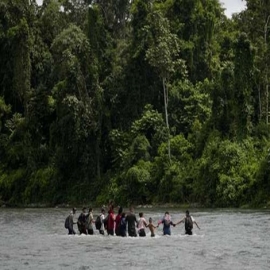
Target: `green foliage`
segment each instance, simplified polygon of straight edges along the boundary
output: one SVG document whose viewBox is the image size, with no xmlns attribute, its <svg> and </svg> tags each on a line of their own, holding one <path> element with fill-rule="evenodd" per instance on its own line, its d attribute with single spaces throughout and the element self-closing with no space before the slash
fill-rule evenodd
<svg viewBox="0 0 270 270">
<path fill-rule="evenodd" d="M 42 39 L 49 47 L 53 41 L 58 34 L 62 31 L 64 25 L 66 24 L 62 12 L 60 12 L 61 6 L 61 5 L 60 1 L 49 1 L 47 5 L 42 7 L 40 19 L 38 21 L 39 26 L 40 24 L 39 30 L 41 31 L 42 35 Z"/>
<path fill-rule="evenodd" d="M 123 169 L 125 160 L 126 150 L 127 148 L 128 150 L 129 141 L 128 134 L 123 134 L 125 133 L 118 131 L 120 130 L 111 130 L 109 135 L 109 139 L 111 155 L 112 163 L 112 167 L 116 169 L 116 170 Z"/>
<path fill-rule="evenodd" d="M 258 160 L 259 152 L 255 147 L 252 141 L 248 139 L 240 143 L 233 142 L 226 140 L 220 142 L 219 137 L 214 137 L 206 146 L 203 154 L 197 165 L 198 167 L 198 175 L 196 178 L 196 192 L 199 199 L 209 205 L 232 206 L 237 206 L 249 202 L 249 192 L 255 180 L 255 175 L 257 171 L 260 160 Z M 204 179 L 207 179 L 205 183 Z"/>
<path fill-rule="evenodd" d="M 52 51 L 54 56 L 56 69 L 55 72 L 60 81 L 67 76 L 71 79 L 76 81 L 78 90 L 85 91 L 85 76 L 87 76 L 87 66 L 90 63 L 86 61 L 89 60 L 90 47 L 89 42 L 85 34 L 81 30 L 80 28 L 74 25 L 70 25 L 68 28 L 63 30 L 54 40 L 51 46 Z M 84 98 L 82 91 L 78 93 Z M 82 90 L 79 88 L 83 88 Z"/>
<path fill-rule="evenodd" d="M 134 139 L 130 147 L 128 162 L 129 160 L 129 165 L 135 164 L 140 160 L 148 161 L 150 158 L 149 149 L 150 151 L 150 144 L 146 137 L 144 135 L 140 135 L 135 138 Z"/>
<path fill-rule="evenodd" d="M 231 123 L 233 112 L 233 106 L 234 84 L 234 67 L 233 63 L 229 61 L 225 61 L 221 68 L 220 73 L 217 77 L 215 84 L 211 93 L 212 101 L 212 112 L 211 119 L 213 126 L 223 134 L 230 137 L 231 133 L 233 130 L 231 127 L 232 123 Z"/>
<path fill-rule="evenodd" d="M 109 199 L 121 204 L 136 203 L 197 203 L 208 206 L 270 205 L 269 158 L 269 58 L 270 24 L 269 1 L 257 1 L 247 0 L 247 9 L 231 19 L 225 17 L 219 0 L 134 0 L 108 0 L 92 1 L 78 0 L 44 1 L 41 7 L 33 1 L 1 0 L 0 8 L 0 201 L 10 205 L 41 203 L 52 205 L 63 203 L 90 203 L 106 204 Z"/>
<path fill-rule="evenodd" d="M 161 114 L 154 110 L 153 110 L 151 105 L 146 105 L 142 116 L 141 119 L 136 120 L 132 125 L 131 129 L 131 133 L 134 137 L 139 135 L 140 134 L 144 134 L 144 135 L 150 143 L 152 156 L 153 155 L 155 155 L 160 144 L 166 140 L 168 135 L 167 132 L 164 121 Z"/>
<path fill-rule="evenodd" d="M 267 147 L 262 159 L 258 165 L 259 168 L 256 172 L 256 180 L 253 185 L 252 190 L 249 192 L 251 193 L 253 198 L 252 202 L 257 206 L 259 205 L 269 204 L 270 199 L 269 195 L 270 193 L 269 169 L 270 155 L 268 142 L 266 145 Z"/>
<path fill-rule="evenodd" d="M 23 198 L 23 202 L 26 203 L 42 203 L 50 201 L 52 201 L 52 197 L 55 192 L 56 192 L 55 187 L 53 181 L 55 177 L 55 169 L 51 167 L 46 167 L 48 168 L 43 168 L 36 171 L 31 175 L 28 183 L 24 191 Z"/>
<path fill-rule="evenodd" d="M 237 133 L 240 138 L 247 135 L 251 133 L 252 129 L 252 123 L 251 118 L 253 114 L 253 103 L 252 88 L 254 85 L 253 79 L 254 67 L 254 51 L 252 47 L 251 43 L 248 39 L 246 34 L 241 34 L 236 42 L 235 47 L 235 58 L 234 63 L 235 67 L 234 72 L 235 79 L 234 90 L 234 98 L 235 106 L 233 107 L 235 118 L 235 124 L 237 127 Z M 245 55 L 245 57 L 242 56 Z"/>
<path fill-rule="evenodd" d="M 172 126 L 171 130 L 176 134 L 182 133 L 187 134 L 191 131 L 191 127 L 196 120 L 202 123 L 207 122 L 211 115 L 211 107 L 212 103 L 210 97 L 209 89 L 211 89 L 211 83 L 207 80 L 198 83 L 194 86 L 189 80 L 185 80 L 183 81 L 176 81 L 174 85 L 172 86 L 169 94 L 170 98 L 170 111 L 174 112 L 171 114 L 170 121 Z"/>
<path fill-rule="evenodd" d="M 217 59 L 218 43 L 216 37 L 220 30 L 220 25 L 223 20 L 222 15 L 222 9 L 218 0 L 209 0 L 205 1 L 201 0 L 192 0 L 188 1 L 184 0 L 166 0 L 165 10 L 166 16 L 169 20 L 172 26 L 173 32 L 176 33 L 182 44 L 181 57 L 186 63 L 188 71 L 188 78 L 193 82 L 202 81 L 207 78 L 211 79 L 215 70 L 218 65 Z"/>
<path fill-rule="evenodd" d="M 1 168 L 0 172 L 0 185 L 1 199 L 9 205 L 20 204 L 23 202 L 23 191 L 25 187 L 25 182 L 26 172 L 23 168 L 11 171 L 5 171 L 4 168 Z"/>
<path fill-rule="evenodd" d="M 147 40 L 149 47 L 146 53 L 146 59 L 149 61 L 150 65 L 156 68 L 161 78 L 167 78 L 171 73 L 176 72 L 176 68 L 183 70 L 179 73 L 185 74 L 185 66 L 183 61 L 177 57 L 180 51 L 180 46 L 179 41 L 176 35 L 170 32 L 169 20 L 165 19 L 160 12 L 154 12 L 149 14 L 149 26 L 145 26 L 145 30 L 147 34 Z"/>
<path fill-rule="evenodd" d="M 155 159 L 153 166 L 155 172 L 153 175 L 156 185 L 156 189 L 158 186 L 158 199 L 163 202 L 169 201 L 181 203 L 188 202 L 192 194 L 191 186 L 192 178 L 192 169 L 194 165 L 194 162 L 192 157 L 193 153 L 193 145 L 186 140 L 183 135 L 177 135 L 171 139 L 171 162 L 169 162 L 166 153 L 166 145 L 162 144 L 159 149 L 159 155 Z"/>
<path fill-rule="evenodd" d="M 7 115 L 11 113 L 11 106 L 6 104 L 3 98 L 4 97 L 0 97 L 0 132 L 1 132 L 3 125 L 4 119 Z"/>
<path fill-rule="evenodd" d="M 152 163 L 141 160 L 137 163 L 137 165 L 132 166 L 127 172 L 125 176 L 124 184 L 126 193 L 127 193 L 127 197 L 130 203 L 147 203 L 151 197 L 151 191 L 148 186 L 151 182 L 151 164 Z"/>
</svg>

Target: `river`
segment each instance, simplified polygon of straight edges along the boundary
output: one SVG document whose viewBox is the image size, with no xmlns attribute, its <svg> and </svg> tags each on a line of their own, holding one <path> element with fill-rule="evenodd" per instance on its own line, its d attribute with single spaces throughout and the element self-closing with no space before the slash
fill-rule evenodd
<svg viewBox="0 0 270 270">
<path fill-rule="evenodd" d="M 151 238 L 148 229 L 146 238 L 117 237 L 113 236 L 100 236 L 97 231 L 93 236 L 83 235 L 68 236 L 64 224 L 65 217 L 70 213 L 68 209 L 55 208 L 35 209 L 18 209 L 0 208 L 0 266 L 0 270 L 43 269 L 75 269 L 79 270 L 98 269 L 151 269 L 155 270 L 164 269 L 183 269 L 208 270 L 221 269 L 240 270 L 244 269 L 261 270 L 268 270 L 270 266 L 270 211 L 238 210 L 218 209 L 212 210 L 190 209 L 191 213 L 202 229 L 193 228 L 194 236 L 184 236 L 184 225 L 180 224 L 172 228 L 172 236 L 162 236 L 162 225 L 156 231 L 156 237 Z M 165 209 L 156 209 L 135 209 L 137 216 L 142 210 L 147 221 L 151 215 L 155 225 L 164 213 Z M 184 209 L 169 209 L 173 222 L 179 221 L 183 217 Z M 96 209 L 94 216 L 99 213 Z"/>
</svg>

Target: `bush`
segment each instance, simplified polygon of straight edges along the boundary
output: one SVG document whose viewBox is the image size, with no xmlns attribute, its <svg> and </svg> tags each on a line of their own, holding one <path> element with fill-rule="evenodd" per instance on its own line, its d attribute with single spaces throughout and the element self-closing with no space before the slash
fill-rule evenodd
<svg viewBox="0 0 270 270">
<path fill-rule="evenodd" d="M 255 180 L 255 175 L 258 169 L 259 160 L 259 152 L 255 149 L 254 144 L 251 140 L 247 139 L 240 143 L 234 142 L 228 140 L 220 141 L 216 138 L 207 144 L 202 157 L 198 162 L 198 168 L 195 188 L 197 195 L 200 199 L 201 203 L 208 205 L 213 205 L 226 207 L 229 206 L 239 206 L 246 203 L 251 199 L 250 194 L 250 190 Z"/>
</svg>

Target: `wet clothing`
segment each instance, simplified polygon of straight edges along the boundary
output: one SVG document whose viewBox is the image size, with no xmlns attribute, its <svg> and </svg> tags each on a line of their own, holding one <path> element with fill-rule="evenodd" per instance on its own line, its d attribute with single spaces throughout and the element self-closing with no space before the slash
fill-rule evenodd
<svg viewBox="0 0 270 270">
<path fill-rule="evenodd" d="M 72 212 L 71 212 L 68 219 L 68 234 L 71 235 L 75 235 L 76 233 L 73 227 L 74 223 L 73 218 L 74 216 Z"/>
<path fill-rule="evenodd" d="M 146 222 L 145 218 L 141 217 L 138 222 L 138 230 L 139 236 L 143 237 L 146 236 L 145 230 L 146 226 L 146 224 L 145 226 Z"/>
<path fill-rule="evenodd" d="M 93 225 L 93 220 L 94 220 L 92 212 L 90 212 L 86 217 L 86 228 L 87 232 L 89 235 L 93 235 L 94 234 Z"/>
<path fill-rule="evenodd" d="M 147 226 L 149 229 L 151 233 L 151 237 L 155 237 L 154 229 L 157 228 L 151 223 L 150 222 Z"/>
<path fill-rule="evenodd" d="M 120 234 L 122 237 L 126 237 L 126 230 L 127 224 L 126 219 L 125 217 L 121 217 L 120 226 Z"/>
<path fill-rule="evenodd" d="M 186 228 L 186 224 L 185 227 L 185 234 L 190 235 L 194 234 L 192 232 L 192 228 Z M 193 224 L 195 220 L 192 216 L 191 216 L 190 217 L 192 221 Z M 185 217 L 184 222 L 185 224 L 186 222 L 186 218 L 188 217 Z"/>
<path fill-rule="evenodd" d="M 72 228 L 73 229 L 68 228 L 68 235 L 75 235 L 76 233 L 74 229 Z"/>
<path fill-rule="evenodd" d="M 78 219 L 77 226 L 78 224 L 78 229 L 81 235 L 82 234 L 87 234 L 86 224 L 87 218 L 85 213 L 81 213 Z"/>
<path fill-rule="evenodd" d="M 120 233 L 120 224 L 121 226 L 120 222 L 121 224 L 122 214 L 118 214 L 115 219 L 115 234 L 118 236 L 122 235 Z"/>
<path fill-rule="evenodd" d="M 109 213 L 108 222 L 107 229 L 108 235 L 114 235 L 114 229 L 115 223 L 114 225 L 115 221 L 114 216 L 114 212 L 112 211 L 107 212 Z"/>
<path fill-rule="evenodd" d="M 99 233 L 103 235 L 104 235 L 104 221 L 105 217 L 103 213 L 100 214 L 101 224 L 101 228 L 99 229 Z"/>
<path fill-rule="evenodd" d="M 132 237 L 137 237 L 136 227 L 137 221 L 136 217 L 134 213 L 130 212 L 126 217 L 126 221 L 128 225 L 128 235 Z"/>
<path fill-rule="evenodd" d="M 170 226 L 173 225 L 174 225 L 170 219 L 171 218 L 165 217 L 162 219 L 163 227 L 163 234 L 166 235 L 171 235 L 171 231 Z"/>
<path fill-rule="evenodd" d="M 137 231 L 139 232 L 138 233 L 140 237 L 145 237 L 146 235 L 145 229 L 141 229 Z"/>
</svg>

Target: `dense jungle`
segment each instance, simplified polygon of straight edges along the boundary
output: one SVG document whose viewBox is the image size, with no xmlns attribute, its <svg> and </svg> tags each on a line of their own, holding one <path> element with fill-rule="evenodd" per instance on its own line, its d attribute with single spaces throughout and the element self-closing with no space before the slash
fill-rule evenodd
<svg viewBox="0 0 270 270">
<path fill-rule="evenodd" d="M 223 7 L 218 0 L 44 0 L 40 7 L 35 0 L 0 0 L 0 204 L 10 206 L 41 204 L 52 206 L 61 204 L 86 203 L 100 204 L 112 200 L 120 204 L 184 204 L 208 207 L 270 207 L 269 79 L 270 75 L 270 0 L 247 0 L 247 9 L 229 19 L 225 16 Z"/>
</svg>

